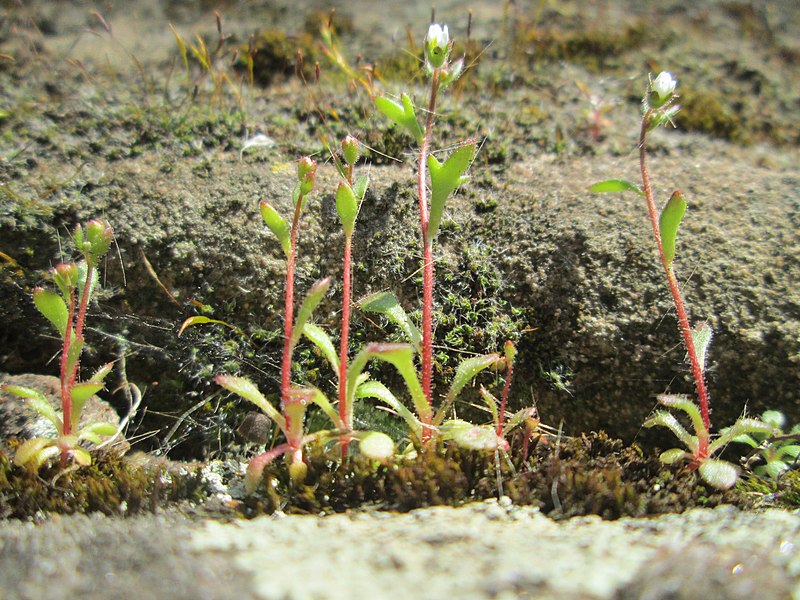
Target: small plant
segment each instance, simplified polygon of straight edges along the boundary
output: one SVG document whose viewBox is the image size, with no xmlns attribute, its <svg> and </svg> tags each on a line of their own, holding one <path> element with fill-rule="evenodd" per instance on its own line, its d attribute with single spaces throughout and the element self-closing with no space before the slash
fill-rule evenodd
<svg viewBox="0 0 800 600">
<path fill-rule="evenodd" d="M 439 91 L 456 81 L 463 71 L 463 60 L 450 61 L 453 44 L 449 36 L 448 27 L 433 23 L 429 28 L 424 44 L 425 66 L 431 81 L 428 104 L 423 127 L 418 121 L 413 103 L 407 94 L 402 94 L 400 103 L 385 97 L 376 98 L 375 106 L 395 124 L 409 132 L 420 146 L 417 170 L 417 193 L 419 205 L 421 237 L 423 249 L 423 293 L 421 334 L 410 321 L 394 296 L 385 292 L 362 300 L 361 309 L 385 314 L 401 328 L 409 341 L 421 353 L 421 397 L 416 396 L 416 384 L 409 384 L 419 420 L 422 426 L 420 440 L 423 444 L 433 436 L 435 427 L 444 418 L 442 410 L 450 407 L 455 398 L 453 394 L 461 390 L 466 382 L 459 380 L 462 375 L 472 372 L 472 377 L 481 370 L 496 363 L 499 357 L 495 354 L 469 359 L 459 368 L 443 406 L 434 414 L 432 398 L 433 336 L 434 242 L 439 230 L 447 198 L 469 179 L 464 174 L 475 156 L 476 144 L 472 141 L 460 146 L 442 164 L 430 151 Z M 399 369 L 407 384 L 411 381 L 411 363 L 404 360 L 393 364 Z M 430 172 L 430 202 L 428 196 L 428 172 Z"/>
<path fill-rule="evenodd" d="M 331 341 L 321 329 L 307 322 L 327 292 L 330 285 L 330 279 L 326 278 L 313 285 L 295 316 L 294 307 L 296 257 L 301 215 L 309 193 L 313 190 L 318 165 L 307 156 L 299 161 L 297 177 L 298 182 L 293 193 L 294 213 L 291 227 L 269 203 L 261 201 L 260 208 L 263 219 L 280 243 L 286 258 L 284 329 L 284 342 L 281 369 L 281 411 L 277 410 L 261 393 L 255 385 L 246 378 L 228 375 L 218 375 L 215 379 L 219 385 L 253 403 L 274 421 L 285 437 L 285 442 L 254 457 L 249 464 L 245 481 L 247 489 L 252 493 L 261 480 L 264 468 L 275 459 L 284 455 L 288 455 L 290 478 L 297 484 L 304 482 L 307 470 L 303 457 L 303 449 L 307 444 L 339 438 L 345 446 L 351 438 L 359 441 L 362 454 L 380 461 L 385 461 L 394 454 L 394 444 L 387 435 L 377 432 L 352 432 L 352 402 L 348 403 L 346 397 L 338 412 L 322 392 L 313 388 L 293 385 L 291 379 L 292 360 L 294 349 L 303 334 L 319 345 L 341 378 L 340 364 L 344 364 L 347 375 L 340 383 L 340 390 L 354 389 L 367 378 L 353 368 L 347 369 L 347 328 L 343 325 L 342 362 L 338 357 Z M 347 190 L 337 192 L 337 202 L 345 230 L 346 247 L 344 260 L 346 277 L 350 264 L 349 243 L 358 209 L 355 193 L 348 183 L 343 182 Z M 312 403 L 318 405 L 332 421 L 336 429 L 306 434 L 304 428 L 305 412 Z M 345 159 L 348 165 L 356 162 L 348 142 L 345 146 Z M 365 180 L 356 185 L 363 197 L 367 184 Z M 341 199 L 343 194 L 347 195 L 347 202 Z"/>
<path fill-rule="evenodd" d="M 710 458 L 718 451 L 741 435 L 759 432 L 770 434 L 772 426 L 754 419 L 741 418 L 712 443 L 708 392 L 704 374 L 707 350 L 712 337 L 712 328 L 705 322 L 695 328 L 691 327 L 673 264 L 676 253 L 676 240 L 679 227 L 688 205 L 680 191 L 675 190 L 659 214 L 657 210 L 646 161 L 646 136 L 649 131 L 672 122 L 680 107 L 676 102 L 678 96 L 675 92 L 677 82 L 669 72 L 664 71 L 654 80 L 650 80 L 642 101 L 643 112 L 638 145 L 642 187 L 630 181 L 617 179 L 607 180 L 591 186 L 591 192 L 619 192 L 634 191 L 645 198 L 654 236 L 676 311 L 680 330 L 695 383 L 699 407 L 686 397 L 674 395 L 661 395 L 658 402 L 667 407 L 683 411 L 690 417 L 695 433 L 692 437 L 670 412 L 659 411 L 644 423 L 645 428 L 658 425 L 670 428 L 689 451 L 676 448 L 663 452 L 660 459 L 668 465 L 687 458 L 692 468 L 698 468 L 702 478 L 712 486 L 724 489 L 731 487 L 739 476 L 736 467 L 728 462 Z"/>
<path fill-rule="evenodd" d="M 281 411 L 276 410 L 247 378 L 224 375 L 216 376 L 215 381 L 224 388 L 239 395 L 257 406 L 276 423 L 286 438 L 286 442 L 253 458 L 249 464 L 246 482 L 251 490 L 260 480 L 264 467 L 276 458 L 285 454 L 290 456 L 289 470 L 293 481 L 303 482 L 307 468 L 303 460 L 303 447 L 312 440 L 305 435 L 303 425 L 308 402 L 318 400 L 314 393 L 304 388 L 293 387 L 291 381 L 291 369 L 293 352 L 303 330 L 304 325 L 329 288 L 330 279 L 320 280 L 312 287 L 300 308 L 295 323 L 294 288 L 297 245 L 300 228 L 300 218 L 308 196 L 314 187 L 317 164 L 307 156 L 298 162 L 297 183 L 293 193 L 294 213 L 291 228 L 275 208 L 265 201 L 260 202 L 260 210 L 265 223 L 278 239 L 286 258 L 284 326 L 284 341 L 281 368 Z"/>
<path fill-rule="evenodd" d="M 61 465 L 65 466 L 70 459 L 83 466 L 91 464 L 91 455 L 81 444 L 84 440 L 99 445 L 102 437 L 117 434 L 117 426 L 110 423 L 94 422 L 80 426 L 81 413 L 87 401 L 104 388 L 103 380 L 112 371 L 113 363 L 107 363 L 86 381 L 79 380 L 80 359 L 85 343 L 84 335 L 88 305 L 98 282 L 97 266 L 110 247 L 113 233 L 108 224 L 98 220 L 91 220 L 83 227 L 79 225 L 75 230 L 74 239 L 77 248 L 83 257 L 83 261 L 58 264 L 51 273 L 59 293 L 40 287 L 35 289 L 33 295 L 34 305 L 56 329 L 62 340 L 60 363 L 61 416 L 57 413 L 45 396 L 37 390 L 21 386 L 3 385 L 4 390 L 24 399 L 26 404 L 48 420 L 55 427 L 56 437 L 51 438 L 39 437 L 27 440 L 17 448 L 14 461 L 19 466 L 31 466 L 36 469 L 52 458 L 60 456 Z"/>
<path fill-rule="evenodd" d="M 779 411 L 773 410 L 767 410 L 761 414 L 761 420 L 775 428 L 771 434 L 763 432 L 753 432 L 739 436 L 734 441 L 745 443 L 754 449 L 750 457 L 744 462 L 757 475 L 776 480 L 782 476 L 785 472 L 797 465 L 800 458 L 800 424 L 795 424 L 788 433 L 785 433 L 786 419 L 785 415 Z"/>
</svg>

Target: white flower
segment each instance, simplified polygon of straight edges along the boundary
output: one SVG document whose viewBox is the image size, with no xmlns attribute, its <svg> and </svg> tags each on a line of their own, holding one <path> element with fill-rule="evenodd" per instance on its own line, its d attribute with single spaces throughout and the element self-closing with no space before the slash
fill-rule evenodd
<svg viewBox="0 0 800 600">
<path fill-rule="evenodd" d="M 428 61 L 433 68 L 439 68 L 445 63 L 449 49 L 450 38 L 447 25 L 442 26 L 437 23 L 432 23 L 425 38 L 426 48 L 426 57 Z"/>
<path fill-rule="evenodd" d="M 660 101 L 664 102 L 673 96 L 676 88 L 677 82 L 673 77 L 671 73 L 667 71 L 662 71 L 651 84 L 651 90 L 658 96 Z"/>
<path fill-rule="evenodd" d="M 426 43 L 430 45 L 434 43 L 437 47 L 444 48 L 449 44 L 449 37 L 448 26 L 445 24 L 443 28 L 439 23 L 434 23 L 430 25 L 426 38 Z"/>
</svg>

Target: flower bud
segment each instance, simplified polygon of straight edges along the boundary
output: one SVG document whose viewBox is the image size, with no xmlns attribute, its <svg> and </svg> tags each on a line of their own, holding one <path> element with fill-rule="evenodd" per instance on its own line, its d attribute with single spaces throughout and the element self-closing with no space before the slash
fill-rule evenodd
<svg viewBox="0 0 800 600">
<path fill-rule="evenodd" d="M 77 285 L 78 279 L 78 270 L 75 262 L 69 263 L 59 263 L 53 270 L 53 275 L 54 281 L 59 289 L 65 296 L 69 296 L 69 289 L 73 288 Z"/>
<path fill-rule="evenodd" d="M 342 142 L 342 152 L 345 162 L 352 167 L 358 160 L 360 154 L 359 143 L 357 139 L 350 135 L 347 135 Z"/>
<path fill-rule="evenodd" d="M 425 40 L 425 53 L 427 61 L 432 68 L 440 68 L 446 63 L 450 49 L 450 40 L 447 24 L 443 27 L 437 23 L 430 24 Z"/>
<path fill-rule="evenodd" d="M 111 227 L 105 222 L 97 220 L 90 220 L 86 226 L 86 239 L 89 243 L 90 247 L 90 251 L 95 259 L 102 257 L 109 250 L 113 237 L 113 233 Z"/>
<path fill-rule="evenodd" d="M 297 173 L 299 182 L 304 182 L 310 173 L 312 176 L 315 172 L 317 167 L 317 163 L 309 157 L 307 156 L 301 159 L 298 163 L 298 169 Z"/>
<path fill-rule="evenodd" d="M 307 156 L 300 159 L 298 166 L 298 177 L 299 185 L 296 191 L 298 192 L 300 197 L 307 196 L 313 189 L 315 181 L 315 176 L 317 167 L 317 163 L 309 157 Z"/>
<path fill-rule="evenodd" d="M 677 82 L 669 71 L 663 71 L 649 84 L 648 95 L 648 101 L 651 108 L 657 109 L 667 104 L 674 96 Z"/>
</svg>

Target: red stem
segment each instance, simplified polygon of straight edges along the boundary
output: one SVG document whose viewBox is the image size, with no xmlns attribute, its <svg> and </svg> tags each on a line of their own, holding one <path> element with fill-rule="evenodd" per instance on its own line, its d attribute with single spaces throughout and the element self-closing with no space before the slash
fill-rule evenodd
<svg viewBox="0 0 800 600">
<path fill-rule="evenodd" d="M 351 290 L 351 257 L 352 235 L 345 234 L 343 265 L 343 286 L 342 315 L 339 366 L 339 415 L 345 430 L 352 430 L 352 423 L 350 418 L 347 394 L 347 376 L 349 341 Z M 349 438 L 346 434 L 340 438 L 342 454 L 342 459 L 346 458 L 349 446 Z"/>
<path fill-rule="evenodd" d="M 291 243 L 290 252 L 287 258 L 287 267 L 285 293 L 284 347 L 283 351 L 281 375 L 281 395 L 282 405 L 284 408 L 289 399 L 289 392 L 291 385 L 291 377 L 292 349 L 291 340 L 293 333 L 294 303 L 294 285 L 296 254 L 299 220 L 303 199 L 302 195 L 297 199 L 291 232 Z M 287 421 L 287 430 L 290 425 Z"/>
<path fill-rule="evenodd" d="M 652 113 L 652 109 L 646 112 L 643 118 L 639 142 L 640 167 L 645 195 L 649 214 L 654 234 L 663 266 L 666 274 L 676 310 L 680 330 L 683 337 L 696 387 L 703 422 L 706 432 L 698 432 L 698 458 L 706 458 L 708 454 L 710 425 L 709 406 L 709 396 L 706 385 L 701 364 L 698 358 L 687 313 L 684 304 L 678 281 L 674 274 L 671 264 L 665 257 L 660 233 L 659 222 L 651 184 L 646 162 L 646 136 L 650 117 Z"/>
<path fill-rule="evenodd" d="M 506 380 L 499 410 L 497 429 L 496 433 L 498 437 L 502 437 L 504 425 L 506 406 L 513 374 L 513 361 L 508 361 L 507 364 Z"/>
<path fill-rule="evenodd" d="M 433 73 L 430 98 L 426 118 L 424 135 L 420 151 L 418 174 L 418 191 L 423 249 L 422 360 L 422 387 L 428 403 L 432 408 L 432 373 L 433 359 L 432 322 L 434 274 L 433 251 L 433 240 L 429 239 L 428 232 L 429 216 L 427 198 L 427 163 L 434 120 L 436 101 L 440 78 L 440 69 L 435 69 Z M 431 434 L 431 427 L 423 427 L 423 443 L 429 439 Z M 432 411 L 430 416 L 424 418 L 424 425 L 431 425 Z"/>
<path fill-rule="evenodd" d="M 71 396 L 71 389 L 69 384 L 70 374 L 67 372 L 69 349 L 72 343 L 72 325 L 75 314 L 75 294 L 74 287 L 70 287 L 67 325 L 63 345 L 60 367 L 60 374 L 63 428 L 62 434 L 67 435 L 71 434 L 71 412 L 72 407 Z M 66 461 L 66 456 L 62 452 L 62 463 Z"/>
</svg>

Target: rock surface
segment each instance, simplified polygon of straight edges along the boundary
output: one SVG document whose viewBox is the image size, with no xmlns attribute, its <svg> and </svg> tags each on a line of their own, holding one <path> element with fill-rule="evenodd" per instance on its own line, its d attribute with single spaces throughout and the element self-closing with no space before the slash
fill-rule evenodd
<svg viewBox="0 0 800 600">
<path fill-rule="evenodd" d="M 462 599 L 673 599 L 782 600 L 800 598 L 800 514 L 776 510 L 747 513 L 726 506 L 655 518 L 603 521 L 593 516 L 555 522 L 530 509 L 493 501 L 456 508 L 430 508 L 402 514 L 364 512 L 323 517 L 310 516 L 266 517 L 229 523 L 187 519 L 176 514 L 132 517 L 124 520 L 82 516 L 58 517 L 38 526 L 0 523 L 0 589 L 5 600 L 46 598 L 57 600 L 86 596 L 110 598 L 167 599 L 349 600 Z"/>
</svg>

